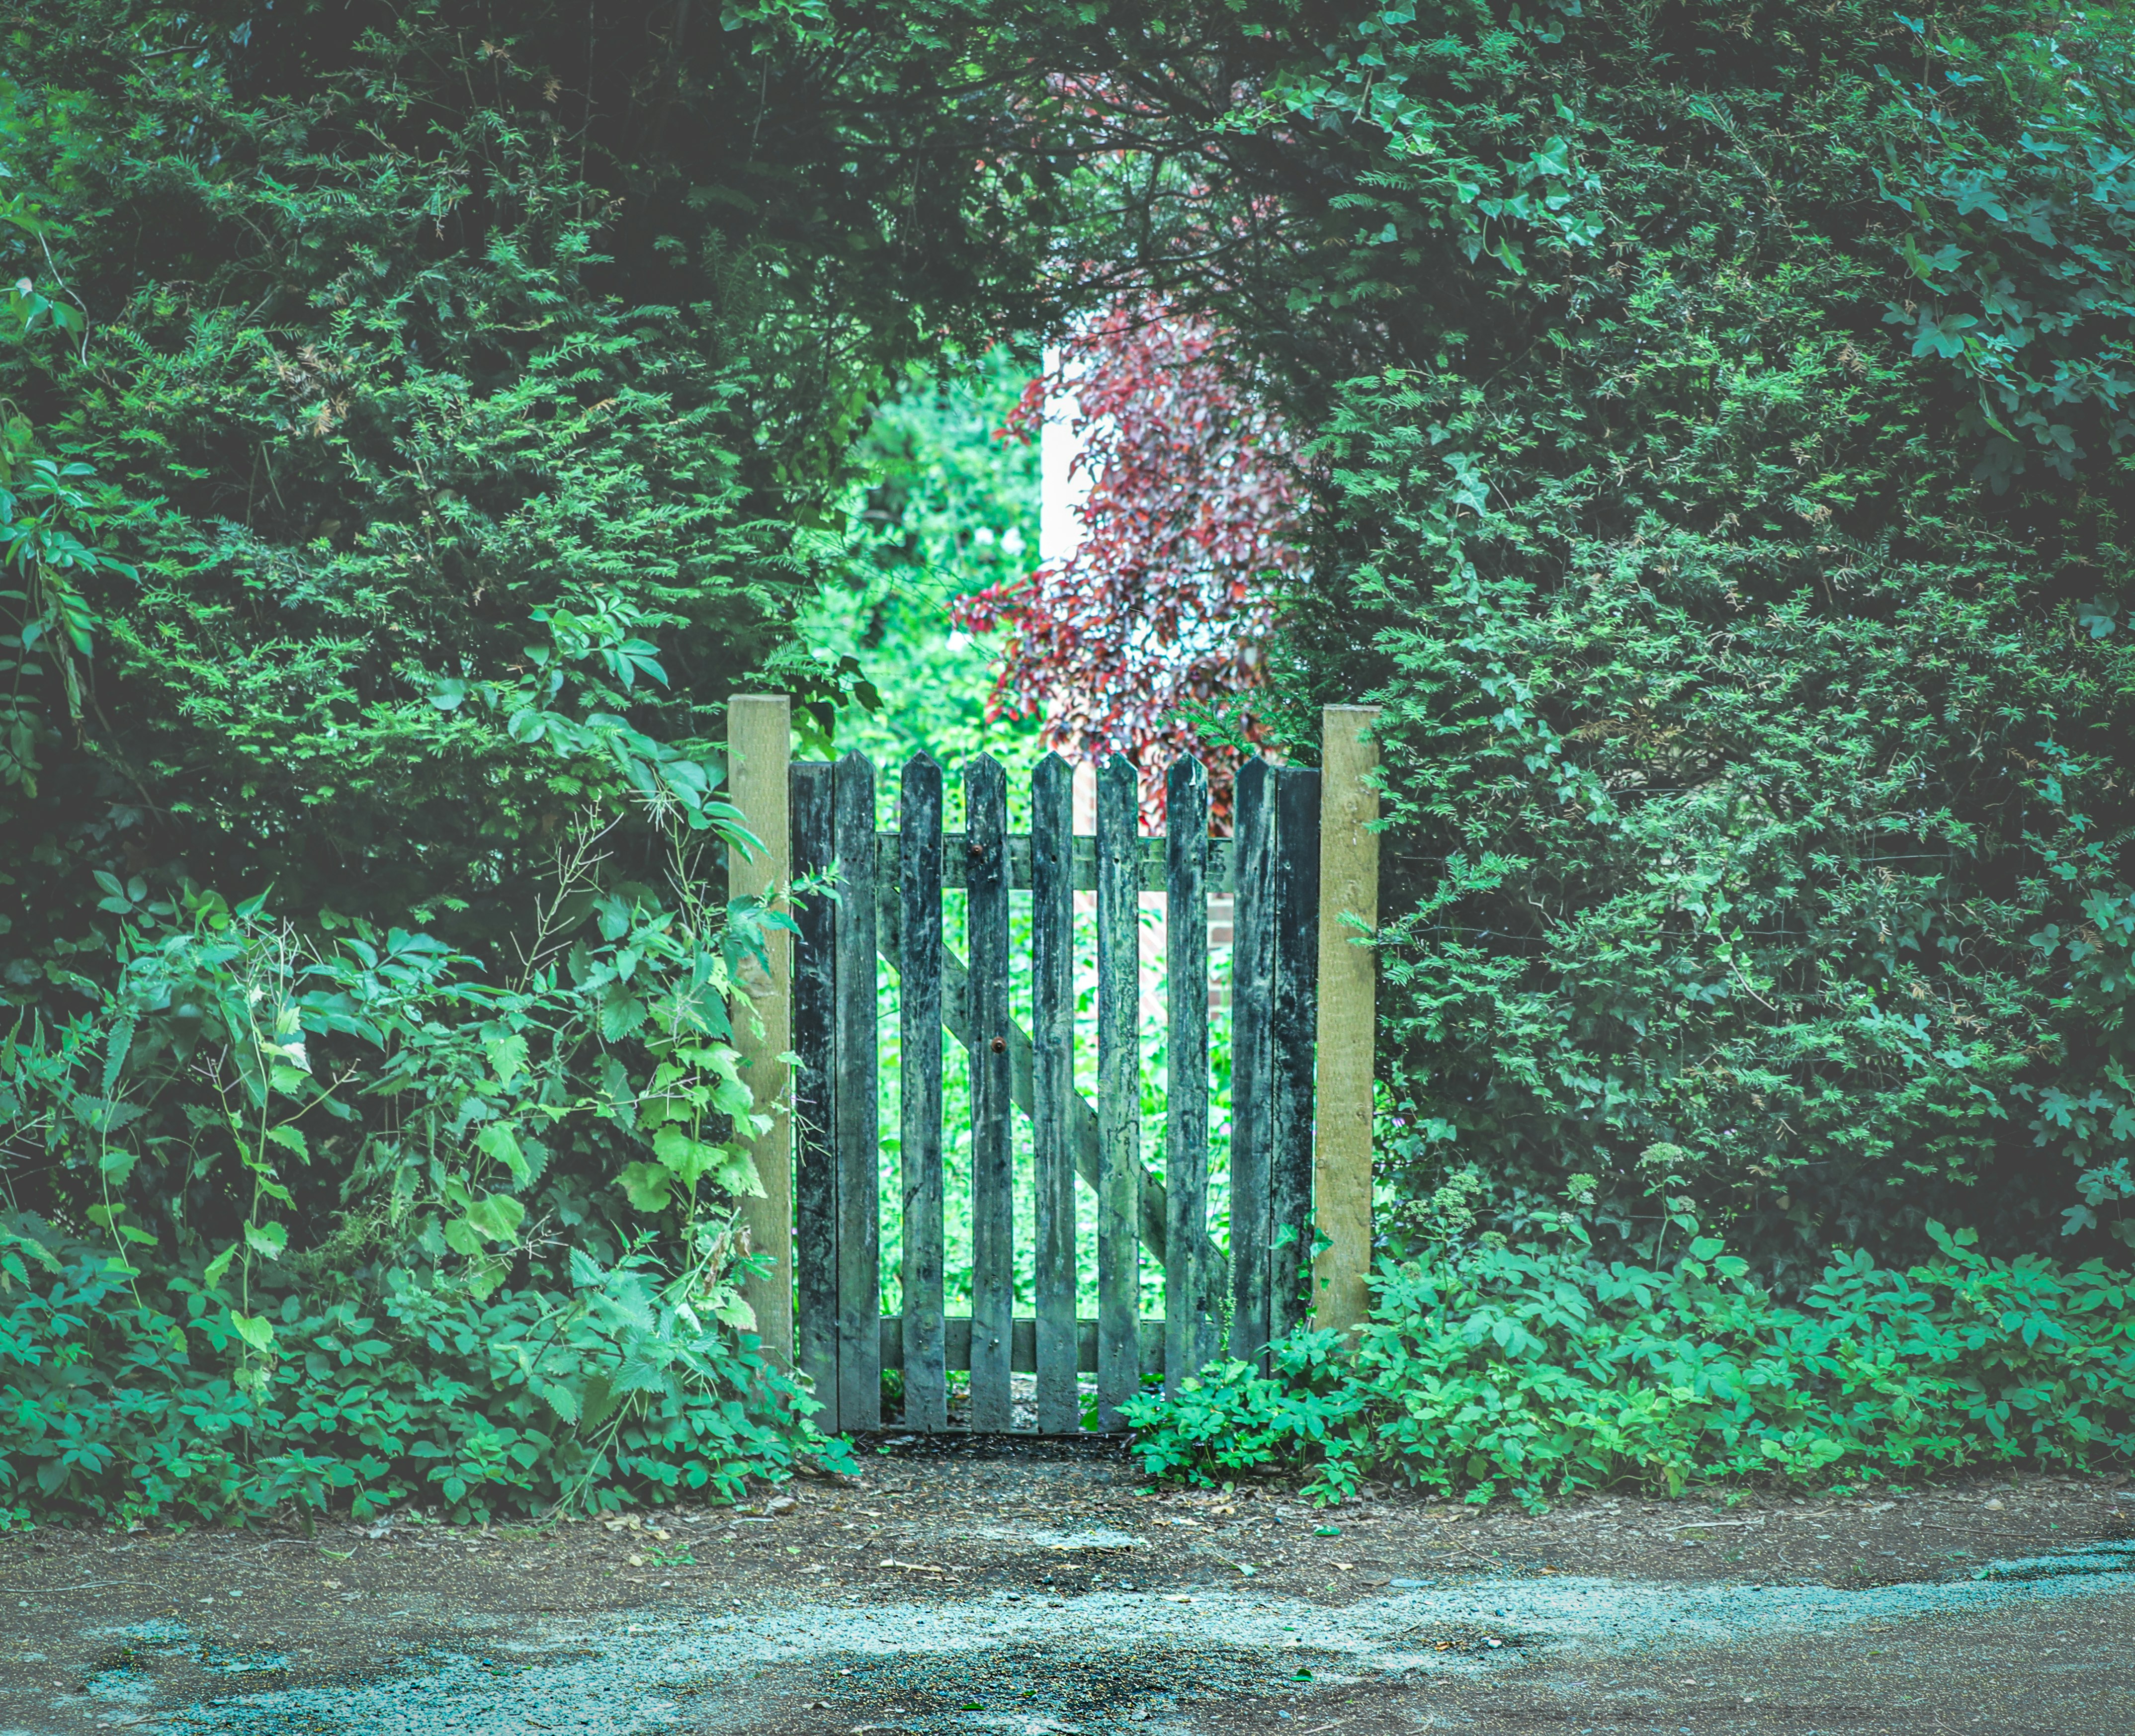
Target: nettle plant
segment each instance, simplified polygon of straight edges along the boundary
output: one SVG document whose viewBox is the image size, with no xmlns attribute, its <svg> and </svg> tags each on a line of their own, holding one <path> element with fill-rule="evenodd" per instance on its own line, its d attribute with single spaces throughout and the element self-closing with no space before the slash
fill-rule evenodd
<svg viewBox="0 0 2135 1736">
<path fill-rule="evenodd" d="M 652 1214 L 676 1203 L 697 1245 L 704 1194 L 761 1192 L 747 1148 L 762 1119 L 740 1077 L 727 1005 L 741 960 L 791 918 L 756 900 L 714 907 L 698 894 L 690 852 L 676 849 L 667 902 L 640 889 L 598 887 L 603 830 L 586 828 L 570 846 L 518 974 L 505 985 L 485 983 L 476 960 L 428 935 L 356 923 L 320 947 L 266 916 L 260 898 L 230 908 L 210 892 L 161 900 L 104 875 L 104 907 L 128 918 L 118 985 L 83 1028 L 104 1032 L 94 1087 L 64 1092 L 70 1148 L 93 1161 L 105 1193 L 89 1216 L 130 1245 L 159 1241 L 165 1228 L 137 1228 L 111 1192 L 182 1146 L 191 1179 L 230 1176 L 240 1229 L 206 1266 L 208 1284 L 248 1284 L 254 1260 L 284 1259 L 296 1204 L 283 1169 L 344 1154 L 344 1198 L 384 1197 L 390 1220 L 433 1260 L 457 1255 L 478 1297 L 503 1280 L 527 1229 L 527 1200 L 579 1129 L 631 1155 L 616 1175 L 632 1207 Z M 739 1298 L 722 1298 L 714 1311 L 748 1325 Z"/>
<path fill-rule="evenodd" d="M 675 845 L 668 897 L 599 884 L 607 828 L 584 827 L 561 856 L 556 885 L 511 981 L 485 982 L 477 961 L 428 935 L 361 924 L 317 942 L 266 914 L 262 897 L 232 907 L 211 892 L 153 897 L 144 883 L 99 873 L 104 909 L 121 916 L 116 980 L 90 1010 L 57 1032 L 17 1032 L 13 1066 L 20 1083 L 44 1086 L 35 1124 L 50 1154 L 94 1182 L 83 1215 L 124 1250 L 220 1242 L 201 1274 L 210 1290 L 228 1286 L 243 1337 L 264 1355 L 273 1346 L 272 1324 L 249 1309 L 258 1263 L 287 1260 L 293 1228 L 317 1220 L 293 1188 L 336 1178 L 341 1206 L 373 1203 L 409 1251 L 457 1268 L 477 1299 L 494 1290 L 531 1246 L 529 1209 L 564 1152 L 597 1144 L 622 1156 L 614 1179 L 638 1212 L 676 1211 L 698 1305 L 737 1327 L 753 1323 L 714 1254 L 735 1247 L 715 1201 L 761 1191 L 746 1142 L 766 1124 L 740 1076 L 728 1006 L 740 962 L 791 918 L 755 899 L 716 906 L 700 897 L 693 851 Z M 748 835 L 722 821 L 721 830 L 745 849 Z"/>
<path fill-rule="evenodd" d="M 56 1028 L 24 1017 L 0 1052 L 0 1103 L 11 1189 L 34 1182 L 46 1212 L 12 1214 L 0 1238 L 0 1478 L 35 1474 L 45 1497 L 105 1511 L 326 1501 L 338 1489 L 368 1511 L 430 1482 L 456 1510 L 473 1514 L 663 1482 L 726 1492 L 824 1443 L 804 1422 L 810 1402 L 755 1355 L 741 1280 L 759 1265 L 738 1219 L 738 1199 L 762 1191 L 748 1144 L 769 1125 L 742 1077 L 731 1013 L 738 972 L 791 918 L 762 901 L 712 902 L 701 894 L 704 839 L 753 848 L 738 823 L 716 813 L 708 834 L 669 831 L 664 889 L 616 879 L 617 825 L 587 823 L 567 842 L 515 974 L 501 984 L 433 936 L 350 921 L 312 936 L 248 902 L 98 877 L 119 931 L 109 987 L 77 977 L 88 1009 Z M 128 1366 L 196 1428 L 256 1443 L 212 1476 L 143 1424 L 115 1419 L 130 1400 L 64 1374 L 87 1356 L 96 1368 Z M 350 1395 L 390 1393 L 393 1425 L 342 1417 Z M 87 1347 L 117 1333 L 123 1356 Z"/>
</svg>

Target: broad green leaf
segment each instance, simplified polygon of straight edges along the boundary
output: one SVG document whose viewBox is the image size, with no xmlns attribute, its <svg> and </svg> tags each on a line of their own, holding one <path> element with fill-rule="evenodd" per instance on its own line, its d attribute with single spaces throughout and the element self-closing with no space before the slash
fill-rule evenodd
<svg viewBox="0 0 2135 1736">
<path fill-rule="evenodd" d="M 499 1121 L 486 1125 L 476 1141 L 478 1149 L 506 1167 L 518 1184 L 524 1187 L 532 1177 L 532 1169 L 511 1127 Z"/>
<path fill-rule="evenodd" d="M 635 1161 L 624 1168 L 618 1179 L 632 1206 L 638 1211 L 650 1213 L 662 1211 L 667 1206 L 674 1179 L 665 1166 Z"/>
<path fill-rule="evenodd" d="M 525 1037 L 513 1032 L 491 1033 L 484 1038 L 484 1048 L 500 1085 L 506 1092 L 515 1089 L 520 1078 L 526 1072 L 529 1062 L 528 1047 Z"/>
<path fill-rule="evenodd" d="M 621 1041 L 638 1031 L 646 1021 L 646 1011 L 644 1003 L 635 997 L 618 990 L 612 990 L 600 1008 L 599 1026 L 602 1037 L 610 1042 Z"/>
<path fill-rule="evenodd" d="M 714 1108 L 729 1116 L 739 1117 L 749 1115 L 755 1108 L 755 1095 L 747 1086 L 738 1082 L 722 1081 L 714 1091 L 712 1100 Z"/>
<path fill-rule="evenodd" d="M 723 1155 L 714 1176 L 716 1185 L 729 1195 L 766 1197 L 766 1190 L 748 1147 L 733 1144 L 719 1148 Z"/>
<path fill-rule="evenodd" d="M 586 1376 L 580 1386 L 580 1427 L 586 1429 L 595 1428 L 613 1412 L 619 1397 L 609 1377 L 605 1373 L 593 1372 Z"/>
<path fill-rule="evenodd" d="M 700 1180 L 719 1160 L 721 1148 L 717 1145 L 694 1139 L 685 1127 L 672 1124 L 661 1128 L 655 1135 L 652 1147 L 660 1163 L 684 1189 L 693 1192 Z"/>
<path fill-rule="evenodd" d="M 513 1238 L 525 1219 L 524 1202 L 507 1194 L 491 1193 L 473 1205 L 467 1212 L 465 1221 L 481 1235 L 492 1241 L 505 1241 Z"/>
<path fill-rule="evenodd" d="M 272 1323 L 264 1317 L 250 1316 L 233 1313 L 230 1318 L 233 1325 L 243 1342 L 257 1352 L 266 1352 L 274 1345 L 275 1332 Z"/>
</svg>

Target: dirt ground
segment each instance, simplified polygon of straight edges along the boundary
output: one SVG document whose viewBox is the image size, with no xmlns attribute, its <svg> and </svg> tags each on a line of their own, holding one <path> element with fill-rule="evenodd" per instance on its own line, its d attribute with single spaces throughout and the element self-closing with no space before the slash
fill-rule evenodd
<svg viewBox="0 0 2135 1736">
<path fill-rule="evenodd" d="M 995 1440 L 874 1452 L 858 1485 L 803 1483 L 751 1509 L 685 1509 L 541 1526 L 450 1527 L 407 1514 L 372 1525 L 114 1534 L 48 1530 L 1 1538 L 0 1736 L 128 1728 L 149 1734 L 568 1729 L 608 1732 L 1154 1729 L 1186 1731 L 1620 1730 L 2135 1732 L 2135 1492 L 2123 1478 L 2004 1477 L 1861 1497 L 1589 1498 L 1537 1516 L 1387 1495 L 1323 1512 L 1273 1486 L 1204 1492 L 1153 1489 L 1116 1447 Z"/>
</svg>

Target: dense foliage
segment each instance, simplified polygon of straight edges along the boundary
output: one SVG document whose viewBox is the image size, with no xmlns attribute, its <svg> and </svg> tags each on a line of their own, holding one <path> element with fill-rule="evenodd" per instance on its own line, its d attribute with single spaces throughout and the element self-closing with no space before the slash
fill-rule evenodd
<svg viewBox="0 0 2135 1736">
<path fill-rule="evenodd" d="M 806 588 L 794 536 L 832 504 L 870 404 L 912 365 L 995 312 L 984 260 L 1003 270 L 998 179 L 966 165 L 912 176 L 965 118 L 916 90 L 900 118 L 870 108 L 914 47 L 878 38 L 834 67 L 786 45 L 780 21 L 661 45 L 581 7 L 514 8 L 510 29 L 482 7 L 244 8 L 230 19 L 83 0 L 17 26 L 8 58 L 9 277 L 76 316 L 0 353 L 0 392 L 54 452 L 89 465 L 123 510 L 128 571 L 101 570 L 76 583 L 96 645 L 75 675 L 89 709 L 46 701 L 34 792 L 18 777 L 5 821 L 41 841 L 11 864 L 10 936 L 26 960 L 70 922 L 83 870 L 180 873 L 234 895 L 272 882 L 293 914 L 447 915 L 455 936 L 497 936 L 525 915 L 563 818 L 636 791 L 692 803 L 732 685 L 777 659 Z"/>
<path fill-rule="evenodd" d="M 228 1517 L 291 1505 L 368 1515 L 406 1501 L 472 1521 L 579 1501 L 599 1508 L 624 1499 L 733 1499 L 751 1477 L 783 1477 L 811 1449 L 845 1464 L 842 1442 L 822 1442 L 804 1420 L 811 1403 L 732 1332 L 675 1304 L 664 1274 L 639 1250 L 605 1268 L 581 1251 L 567 1287 L 472 1294 L 467 1287 L 400 1268 L 387 1272 L 374 1298 L 321 1303 L 292 1289 L 262 1303 L 280 1352 L 264 1363 L 224 1300 L 200 1279 L 172 1276 L 145 1302 L 101 1247 L 57 1245 L 36 1282 L 11 1284 L 0 1301 L 0 1390 L 7 1407 L 0 1445 L 12 1496 L 0 1501 L 0 1522 L 38 1510 L 88 1513 L 114 1522 Z"/>
<path fill-rule="evenodd" d="M 7 22 L 0 107 L 0 1081 L 7 1213 L 0 1231 L 0 1453 L 15 1500 L 112 1514 L 436 1496 L 464 1511 L 736 1484 L 814 1449 L 806 1401 L 750 1349 L 734 1201 L 753 1188 L 731 990 L 780 914 L 706 897 L 741 837 L 722 801 L 721 706 L 745 684 L 793 691 L 817 748 L 838 723 L 877 749 L 1028 742 L 978 714 L 975 645 L 937 631 L 957 598 L 1021 599 L 1012 680 L 1095 742 L 1242 728 L 1308 753 L 1324 700 L 1385 708 L 1384 1226 L 1426 1262 L 1393 1284 L 1361 1385 L 1295 1346 L 1284 1365 L 1363 1430 L 1343 1455 L 1417 1457 L 1389 1417 L 1465 1381 L 1466 1293 L 1554 1297 L 1585 1419 L 1547 1452 L 1491 1436 L 1464 1476 L 1532 1491 L 1632 1468 L 1734 1474 L 1766 1458 L 1892 1469 L 1998 1452 L 2026 1393 L 2063 1410 L 2008 1450 L 2046 1458 L 2125 1448 L 2124 1347 L 2098 1323 L 2125 1298 L 2103 1268 L 1983 1261 L 1932 1222 L 1974 1222 L 1997 1256 L 2135 1238 L 2135 890 L 2128 871 L 2135 377 L 2135 100 L 2125 9 L 1969 0 L 1914 19 L 1849 0 L 1687 6 L 805 0 L 729 6 L 63 0 Z M 1021 344 L 1110 331 L 1091 432 L 1115 467 L 1087 563 L 1022 583 L 1029 457 L 964 438 Z M 1799 1410 L 1756 1382 L 1627 1422 L 1628 1394 L 1675 1352 L 1626 1352 L 1629 1304 L 1736 1319 L 1739 1366 L 1794 1371 Z M 1435 1253 L 1428 1202 L 1479 1188 L 1502 1229 L 1572 1207 L 1599 1255 Z M 1230 1375 L 1159 1428 L 1248 1427 L 1280 1390 Z M 1667 1259 L 1715 1226 L 1792 1304 Z M 2020 1354 L 1973 1317 L 2020 1293 L 2050 1337 Z M 1849 1397 L 1856 1365 L 1895 1370 L 1885 1411 Z M 1266 662 L 1243 655 L 1286 586 Z M 1253 718 L 1226 706 L 1267 671 Z"/>
<path fill-rule="evenodd" d="M 1807 1281 L 1832 1241 L 1920 1250 L 1929 1216 L 1979 1224 L 2002 1250 L 2132 1232 L 2128 1185 L 2135 1129 L 2125 1013 L 2135 908 L 2128 867 L 2135 592 L 2126 505 L 2135 496 L 2135 104 L 2125 10 L 1970 3 L 1914 20 L 1866 5 L 1519 8 L 1467 3 L 1370 7 L 1232 108 L 1231 122 L 1312 190 L 1227 315 L 1290 372 L 1329 479 L 1276 689 L 1300 746 L 1320 700 L 1382 703 L 1392 916 L 1382 937 L 1392 1226 L 1440 1179 L 1474 1168 L 1502 1192 L 1587 1200 L 1609 1233 L 1650 1250 L 1674 1215 L 1726 1223 L 1752 1255 Z M 1239 208 L 1275 178 L 1232 147 Z"/>
<path fill-rule="evenodd" d="M 680 853 L 666 888 L 599 885 L 603 831 L 579 834 L 517 974 L 497 984 L 434 936 L 363 925 L 316 950 L 290 925 L 196 892 L 175 902 L 113 881 L 103 907 L 121 918 L 118 980 L 65 1024 L 20 1023 L 0 1062 L 14 1189 L 41 1184 L 60 1200 L 53 1219 L 17 1210 L 0 1217 L 0 1284 L 12 1311 L 0 1352 L 0 1475 L 52 1502 L 105 1513 L 439 1495 L 453 1511 L 487 1512 L 518 1500 L 735 1487 L 749 1467 L 767 1474 L 820 1443 L 803 1419 L 811 1404 L 753 1352 L 740 1279 L 749 1258 L 732 1202 L 762 1190 L 745 1141 L 762 1128 L 728 1021 L 736 972 L 785 917 L 751 902 L 709 906 L 690 892 L 701 869 Z"/>
<path fill-rule="evenodd" d="M 84 0 L 10 22 L 0 94 L 0 276 L 14 283 L 0 328 L 0 555 L 10 574 L 0 733 L 0 924 L 10 1015 L 0 1062 L 7 1211 L 0 1280 L 14 1312 L 0 1378 L 0 1475 L 34 1501 L 105 1511 L 439 1497 L 466 1512 L 567 1496 L 607 1501 L 776 1473 L 813 1443 L 806 1400 L 750 1350 L 735 1200 L 758 1187 L 745 1147 L 754 1112 L 727 1022 L 734 974 L 782 916 L 704 897 L 745 838 L 721 801 L 720 708 L 744 684 L 789 687 L 825 726 L 859 673 L 793 643 L 872 405 L 930 356 L 981 349 L 1043 236 L 1014 174 L 987 159 L 1000 104 L 936 75 L 946 42 L 878 9 L 830 41 L 817 8 L 753 7 L 690 31 L 690 9 L 460 4 L 178 7 Z M 472 1441 L 498 1468 L 426 1486 L 426 1463 L 461 1466 Z M 175 1470 L 190 1419 L 217 1444 Z"/>
<path fill-rule="evenodd" d="M 2088 1466 L 2135 1454 L 2135 1281 L 2094 1261 L 2070 1270 L 2035 1255 L 2002 1263 L 1979 1254 L 1974 1233 L 1929 1226 L 1937 1255 L 1901 1271 L 1858 1253 L 1837 1257 L 1793 1306 L 1776 1302 L 1716 1238 L 1697 1238 L 1651 1267 L 1600 1259 L 1582 1241 L 1443 1246 L 1384 1275 L 1371 1318 L 1353 1347 L 1335 1333 L 1301 1333 L 1274 1346 L 1272 1376 L 1242 1362 L 1213 1365 L 1169 1400 L 1151 1396 L 1129 1407 L 1146 1469 L 1203 1482 L 1243 1472 L 1307 1469 L 1317 1498 L 1334 1501 L 1377 1474 L 1478 1501 L 1512 1495 L 1534 1506 L 1574 1492 L 1625 1483 L 1678 1492 L 1689 1483 L 1754 1478 L 1802 1484 L 1910 1480 L 1940 1470 L 1980 1465 Z"/>
</svg>

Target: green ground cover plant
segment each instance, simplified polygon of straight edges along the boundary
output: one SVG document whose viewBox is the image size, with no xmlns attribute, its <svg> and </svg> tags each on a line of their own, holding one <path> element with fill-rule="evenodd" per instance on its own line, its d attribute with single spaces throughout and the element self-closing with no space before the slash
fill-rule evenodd
<svg viewBox="0 0 2135 1736">
<path fill-rule="evenodd" d="M 607 1267 L 579 1253 L 568 1284 L 499 1289 L 482 1296 L 437 1273 L 399 1267 L 341 1286 L 348 1300 L 259 1284 L 250 1303 L 274 1332 L 275 1355 L 261 1356 L 250 1324 L 200 1272 L 163 1269 L 150 1279 L 116 1269 L 104 1247 L 68 1245 L 42 1221 L 17 1218 L 4 1226 L 10 1283 L 0 1289 L 0 1526 L 56 1514 L 125 1524 L 238 1519 L 282 1509 L 366 1516 L 403 1506 L 433 1508 L 462 1523 L 575 1506 L 598 1511 L 632 1501 L 736 1500 L 754 1479 L 783 1480 L 797 1467 L 850 1467 L 844 1442 L 824 1440 L 806 1423 L 814 1402 L 709 1311 L 692 1305 L 641 1240 Z"/>
<path fill-rule="evenodd" d="M 2066 1268 L 2035 1254 L 2002 1261 L 1980 1253 L 1975 1233 L 1933 1226 L 1934 1257 L 1899 1269 L 1857 1251 L 1837 1255 L 1796 1298 L 1776 1298 L 1720 1240 L 1689 1232 L 1676 1258 L 1645 1265 L 1600 1256 L 1584 1234 L 1448 1245 L 1381 1269 L 1372 1315 L 1353 1344 L 1334 1332 L 1300 1332 L 1272 1347 L 1270 1373 L 1239 1361 L 1212 1365 L 1169 1399 L 1147 1395 L 1129 1406 L 1136 1453 L 1151 1473 L 1206 1482 L 1261 1470 L 1302 1472 L 1315 1500 L 1335 1502 L 1372 1477 L 1479 1502 L 1511 1497 L 1534 1507 L 1581 1491 L 1626 1486 L 1678 1493 L 1691 1485 L 1754 1482 L 1809 1486 L 1910 1481 L 1940 1472 L 1987 1465 L 2089 1467 L 2135 1458 L 2135 1277 L 2094 1260 Z"/>
</svg>

